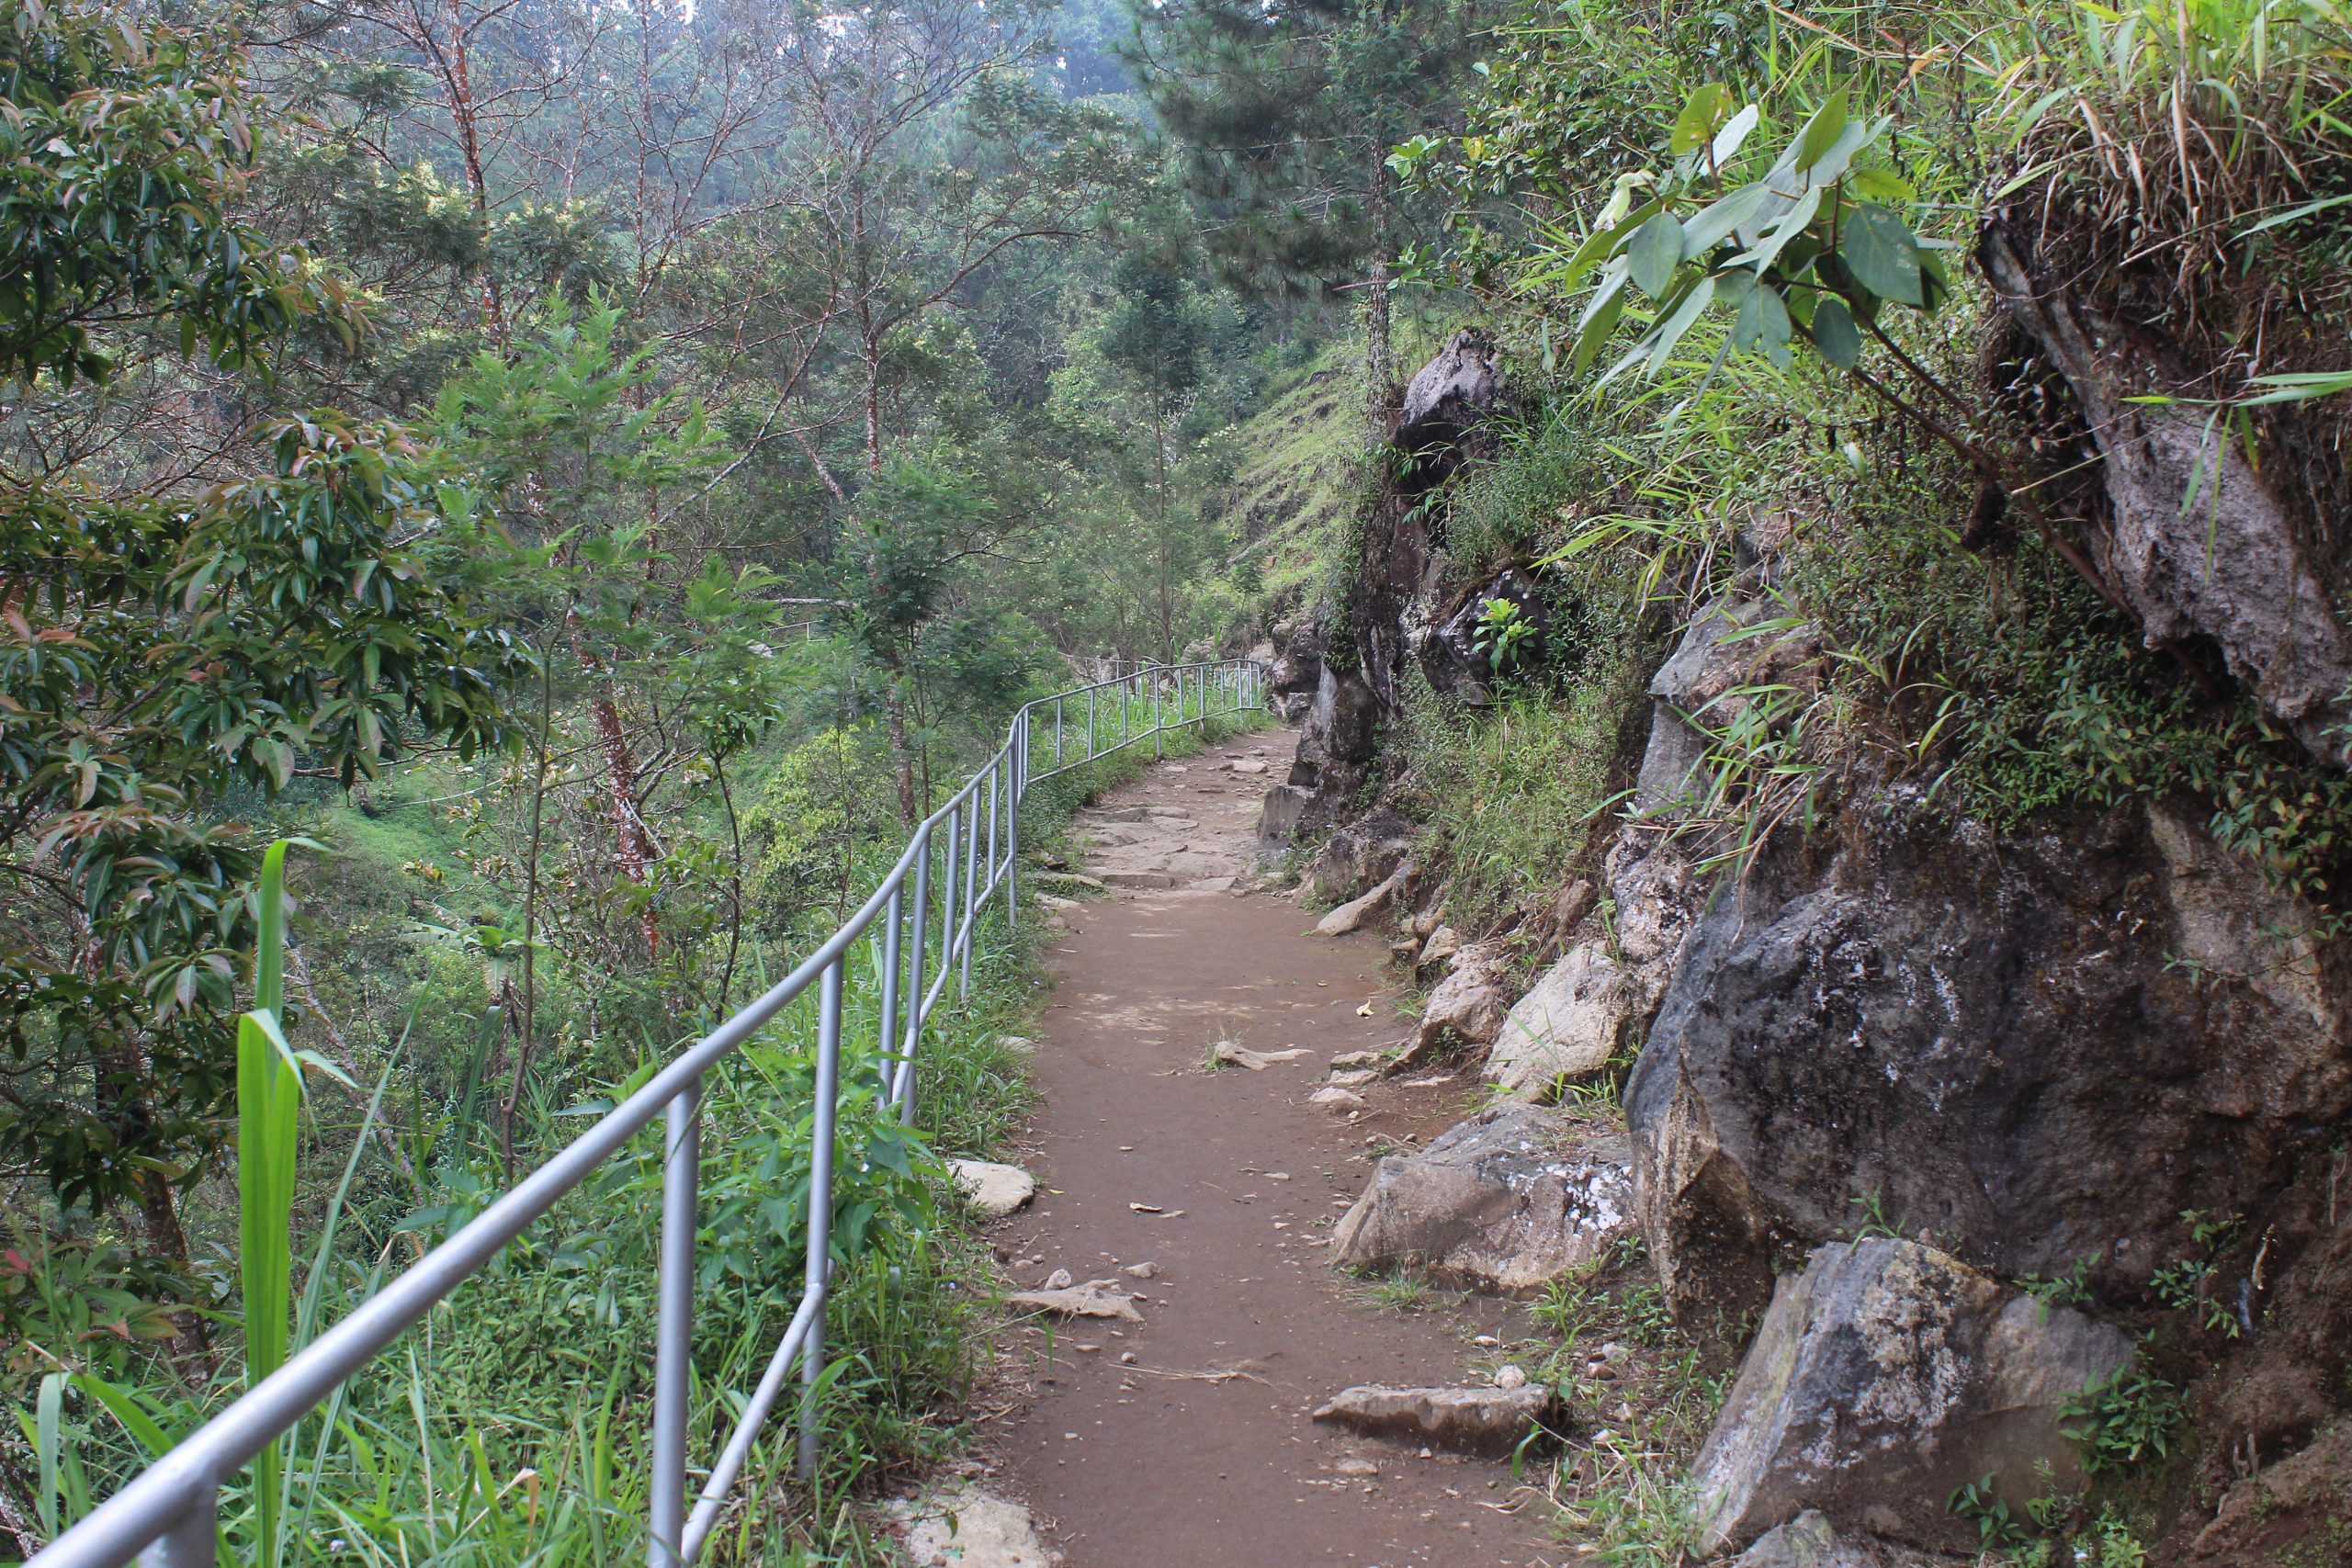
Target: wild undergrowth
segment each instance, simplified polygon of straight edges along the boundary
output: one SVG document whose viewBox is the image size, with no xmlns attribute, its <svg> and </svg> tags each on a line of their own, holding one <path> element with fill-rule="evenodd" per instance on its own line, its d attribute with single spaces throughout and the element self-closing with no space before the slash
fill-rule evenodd
<svg viewBox="0 0 2352 1568">
<path fill-rule="evenodd" d="M 283 1546 L 266 1550 L 253 1476 L 230 1477 L 221 1495 L 224 1540 L 242 1559 L 277 1562 L 601 1564 L 641 1555 L 661 1182 L 658 1131 L 642 1134 L 293 1433 L 286 1444 Z M 790 1396 L 779 1406 L 714 1538 L 710 1562 L 884 1562 L 866 1511 L 878 1490 L 954 1450 L 966 1399 L 989 1371 L 993 1273 L 944 1177 L 944 1156 L 996 1154 L 1029 1104 L 1023 1061 L 1005 1042 L 1034 1005 L 1033 919 L 1008 926 L 1001 895 L 978 924 L 968 998 L 952 978 L 926 1032 L 912 1126 L 884 1103 L 876 1042 L 879 953 L 856 948 L 846 976 L 827 1373 L 819 1394 L 822 1460 L 810 1483 L 790 1479 L 799 1415 Z M 705 1098 L 692 1463 L 708 1462 L 800 1297 L 813 1117 L 815 999 L 812 992 L 711 1073 Z M 10 1253 L 6 1305 L 17 1346 L 56 1346 L 47 1366 L 28 1367 L 21 1428 L 1 1450 L 46 1535 L 76 1518 L 127 1475 L 241 1392 L 245 1382 L 230 1358 L 178 1381 L 107 1347 L 171 1328 L 105 1250 Z M 457 1111 L 417 1090 L 392 1097 L 403 1041 L 369 1092 L 310 1096 L 302 1143 L 331 1174 L 280 1237 L 300 1300 L 298 1347 L 486 1205 L 505 1185 L 488 1109 L 456 1085 Z M 1151 763 L 1148 740 L 1036 786 L 1023 819 L 1034 854 L 1045 857 L 1079 803 Z M 669 1054 L 649 1043 L 636 1061 L 563 1103 L 529 1102 L 524 1147 L 550 1150 L 639 1085 Z M 759 989 L 831 927 L 831 901 L 820 898 L 744 946 L 741 994 Z M 898 853 L 893 842 L 842 842 L 848 886 L 870 887 Z M 1162 741 L 1179 757 L 1254 718 L 1220 718 Z"/>
</svg>

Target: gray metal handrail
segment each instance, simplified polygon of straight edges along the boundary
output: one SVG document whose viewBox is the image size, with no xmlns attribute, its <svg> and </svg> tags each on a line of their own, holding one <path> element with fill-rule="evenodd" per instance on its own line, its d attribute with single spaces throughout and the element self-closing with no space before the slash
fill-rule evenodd
<svg viewBox="0 0 2352 1568">
<path fill-rule="evenodd" d="M 648 1568 L 682 1568 L 696 1560 L 795 1365 L 803 1383 L 796 1469 L 806 1477 L 819 1457 L 813 1403 L 822 1371 L 845 961 L 861 937 L 879 942 L 881 986 L 876 1036 L 887 1066 L 888 1097 L 903 1122 L 912 1122 L 923 1029 L 954 975 L 961 1001 L 968 998 L 974 932 L 1001 886 L 1008 925 L 1017 917 L 1018 807 L 1035 784 L 1150 739 L 1159 755 L 1166 733 L 1262 705 L 1264 671 L 1255 660 L 1238 660 L 1142 669 L 1024 704 L 994 757 L 915 829 L 903 853 L 862 906 L 784 979 L 657 1072 L 643 1087 L 33 1557 L 29 1568 L 209 1568 L 216 1561 L 218 1486 L 286 1433 L 657 1117 L 666 1120 L 649 1509 Z M 686 1487 L 701 1089 L 707 1070 L 744 1043 L 814 983 L 820 998 L 805 1294 L 689 1512 Z M 937 969 L 925 985 L 925 951 L 935 858 L 944 877 Z M 1069 706 L 1082 698 L 1086 724 L 1080 747 Z M 1050 766 L 1035 767 L 1035 748 L 1048 736 Z M 899 1020 L 901 969 L 910 1003 Z"/>
</svg>

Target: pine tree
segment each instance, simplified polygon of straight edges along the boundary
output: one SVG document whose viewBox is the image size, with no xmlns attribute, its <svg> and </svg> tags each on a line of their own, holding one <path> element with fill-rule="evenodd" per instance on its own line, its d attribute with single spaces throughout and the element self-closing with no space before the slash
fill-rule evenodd
<svg viewBox="0 0 2352 1568">
<path fill-rule="evenodd" d="M 1369 413 L 1384 428 L 1394 406 L 1396 379 L 1389 330 L 1389 255 L 1408 226 L 1386 161 L 1395 144 L 1444 125 L 1471 51 L 1472 0 L 1170 0 L 1161 6 L 1139 5 L 1130 52 L 1160 121 L 1181 147 L 1183 180 L 1204 226 L 1204 239 L 1226 282 L 1250 293 L 1353 298 L 1363 311 Z"/>
</svg>

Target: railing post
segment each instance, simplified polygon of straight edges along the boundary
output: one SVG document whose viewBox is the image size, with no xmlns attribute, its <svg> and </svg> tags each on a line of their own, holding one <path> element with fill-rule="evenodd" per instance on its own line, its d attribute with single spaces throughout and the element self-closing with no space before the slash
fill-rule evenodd
<svg viewBox="0 0 2352 1568">
<path fill-rule="evenodd" d="M 921 829 L 914 862 L 915 888 L 909 926 L 911 939 L 908 965 L 910 993 L 902 1047 L 897 1066 L 893 1093 L 901 1124 L 911 1125 L 914 1115 L 915 1068 L 924 1016 L 924 987 L 923 964 L 932 852 L 929 827 Z"/>
<path fill-rule="evenodd" d="M 1017 930 L 1018 896 L 1017 891 L 1018 808 L 1025 789 L 1029 737 L 1025 725 L 1014 743 L 1014 755 L 1010 773 L 1014 782 L 1006 813 L 1005 831 L 1006 835 L 1005 879 L 1007 931 Z"/>
<path fill-rule="evenodd" d="M 1085 761 L 1091 761 L 1096 754 L 1096 688 L 1091 685 L 1087 690 L 1087 728 Z"/>
<path fill-rule="evenodd" d="M 959 801 L 950 811 L 947 818 L 948 833 L 944 855 L 946 877 L 942 906 L 943 925 L 941 956 L 943 976 L 956 964 L 957 953 L 957 919 L 959 876 L 962 858 L 961 846 L 962 807 Z"/>
<path fill-rule="evenodd" d="M 961 893 L 963 912 L 958 987 L 958 1002 L 968 1002 L 979 901 L 979 792 L 976 787 L 970 792 L 968 807 L 972 818 L 966 839 L 966 863 Z"/>
<path fill-rule="evenodd" d="M 136 1562 L 139 1568 L 212 1568 L 217 1562 L 218 1521 L 218 1486 L 208 1483 L 188 1507 L 158 1537 L 140 1551 Z"/>
<path fill-rule="evenodd" d="M 887 1103 L 894 1088 L 891 1056 L 897 1037 L 901 938 L 901 917 L 904 894 L 903 880 L 889 893 L 881 938 L 881 988 L 876 1034 L 876 1064 L 882 1097 Z"/>
<path fill-rule="evenodd" d="M 842 998 L 842 959 L 837 957 L 824 971 L 820 980 L 820 1001 L 805 1280 L 806 1294 L 817 1303 L 801 1362 L 803 1388 L 796 1471 L 800 1480 L 808 1482 L 816 1472 L 822 1440 L 818 1423 L 818 1390 L 824 1365 L 826 1314 L 831 1273 L 830 1235 Z"/>
<path fill-rule="evenodd" d="M 666 1120 L 662 1233 L 657 1292 L 656 1361 L 649 1499 L 648 1568 L 683 1568 L 682 1536 L 685 1515 L 685 1449 L 690 1414 L 692 1323 L 698 1206 L 700 1078 L 671 1100 Z"/>
<path fill-rule="evenodd" d="M 1054 717 L 1054 740 L 1053 752 L 1055 768 L 1057 772 L 1063 764 L 1064 702 L 1062 695 L 1057 694 L 1055 698 Z"/>
<path fill-rule="evenodd" d="M 1162 682 L 1155 677 L 1152 682 L 1154 747 L 1155 761 L 1164 758 L 1164 748 L 1162 711 Z"/>
</svg>

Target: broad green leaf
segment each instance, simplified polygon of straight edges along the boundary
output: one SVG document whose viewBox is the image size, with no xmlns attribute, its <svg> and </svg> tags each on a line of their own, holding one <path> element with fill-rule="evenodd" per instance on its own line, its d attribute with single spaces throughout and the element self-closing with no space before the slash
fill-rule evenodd
<svg viewBox="0 0 2352 1568">
<path fill-rule="evenodd" d="M 1849 121 L 1849 90 L 1841 87 L 1832 94 L 1807 122 L 1798 139 L 1794 166 L 1800 170 L 1809 170 L 1826 153 L 1845 130 Z"/>
<path fill-rule="evenodd" d="M 1668 286 L 1683 257 L 1683 226 L 1668 213 L 1660 212 L 1647 220 L 1634 233 L 1628 248 L 1629 270 L 1634 284 L 1653 299 L 1660 297 Z"/>
<path fill-rule="evenodd" d="M 1733 190 L 1682 223 L 1682 259 L 1698 259 L 1721 243 L 1760 209 L 1770 193 L 1767 184 L 1757 182 Z"/>
<path fill-rule="evenodd" d="M 1669 133 L 1669 151 L 1676 156 L 1685 155 L 1707 144 L 1729 114 L 1732 96 L 1728 88 L 1720 83 L 1707 83 L 1695 89 L 1686 101 Z"/>
<path fill-rule="evenodd" d="M 1860 336 L 1849 310 L 1842 299 L 1833 295 L 1825 295 L 1816 302 L 1812 325 L 1815 346 L 1825 360 L 1839 368 L 1851 370 L 1859 365 L 1860 350 Z"/>
<path fill-rule="evenodd" d="M 1872 142 L 1891 120 L 1883 119 L 1873 124 L 1858 120 L 1849 122 L 1817 160 L 1807 168 L 1806 176 L 1814 185 L 1822 186 L 1833 184 L 1845 175 L 1854 157 Z"/>
<path fill-rule="evenodd" d="M 1719 170 L 1734 157 L 1760 121 L 1760 110 L 1758 105 L 1750 103 L 1735 114 L 1717 134 L 1710 149 L 1710 161 Z"/>
<path fill-rule="evenodd" d="M 1817 215 L 1825 196 L 1825 187 L 1816 186 L 1807 189 L 1792 207 L 1765 233 L 1752 251 L 1732 259 L 1735 265 L 1753 265 L 1760 274 L 1768 273 L 1784 247 L 1803 232 Z"/>
<path fill-rule="evenodd" d="M 1570 257 L 1555 286 L 1564 291 L 1575 288 L 1590 268 L 1600 264 L 1623 238 L 1657 212 L 1659 202 L 1654 197 L 1613 222 L 1597 228 L 1586 238 Z"/>
<path fill-rule="evenodd" d="M 1914 306 L 1925 304 L 1916 243 L 1907 226 L 1889 209 L 1872 203 L 1855 207 L 1846 217 L 1838 233 L 1840 257 L 1861 286 L 1883 299 Z"/>
<path fill-rule="evenodd" d="M 1783 350 L 1791 340 L 1792 327 L 1789 313 L 1778 291 L 1769 287 L 1757 287 L 1749 290 L 1741 303 L 1733 332 L 1734 345 L 1743 352 Z"/>
<path fill-rule="evenodd" d="M 1916 199 L 1916 189 L 1909 181 L 1889 170 L 1879 168 L 1854 170 L 1849 180 L 1849 192 L 1864 198 L 1884 201 L 1907 202 Z"/>
</svg>

